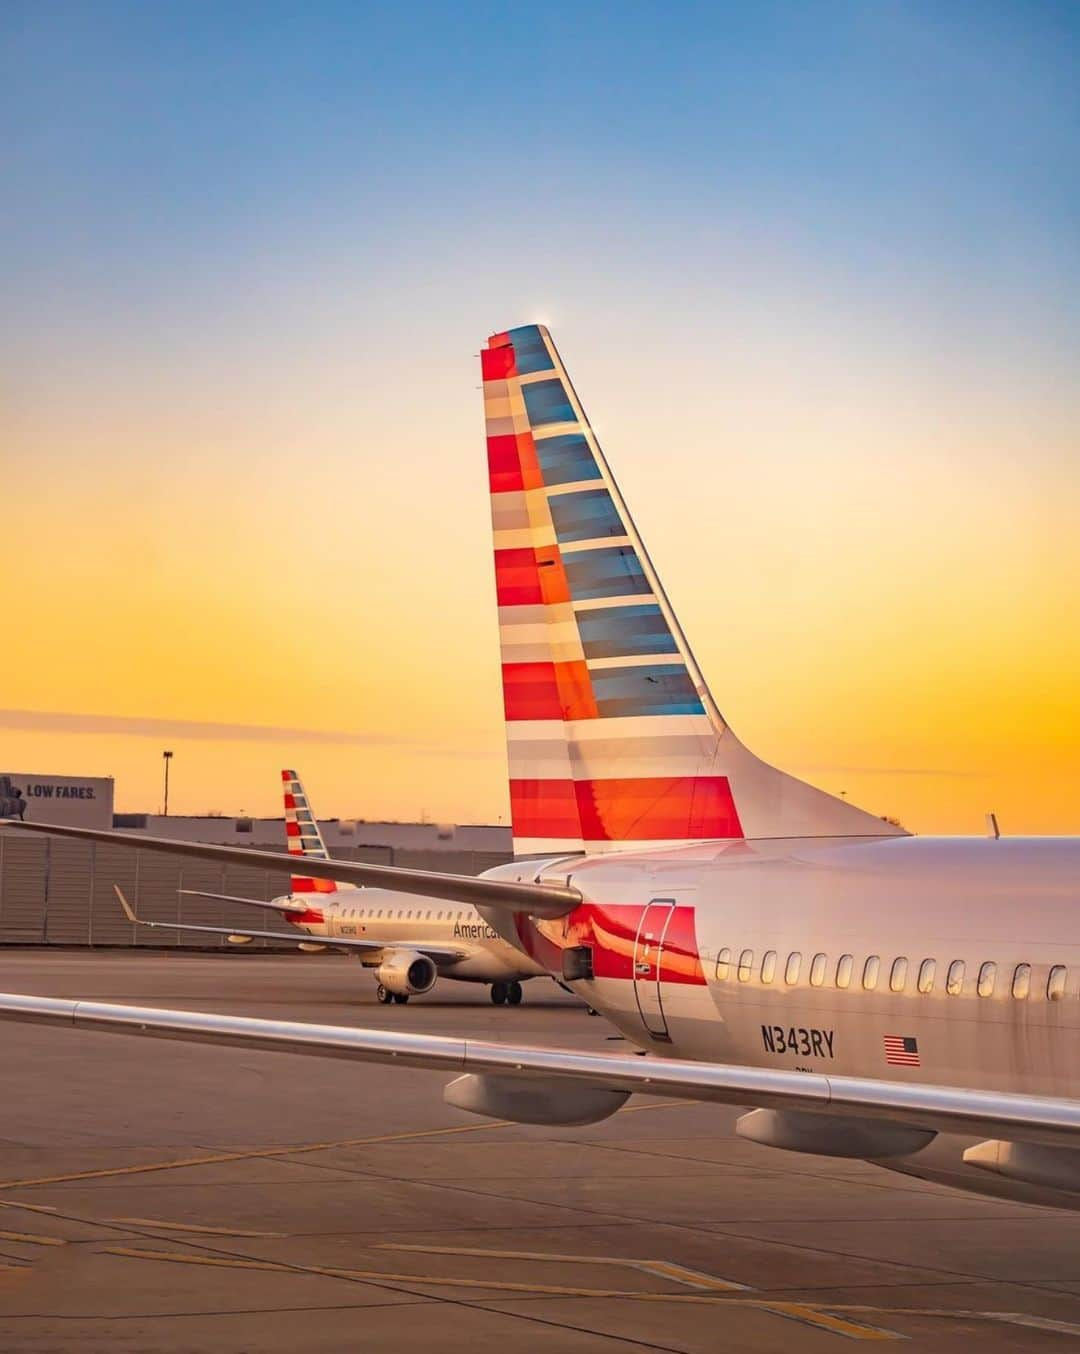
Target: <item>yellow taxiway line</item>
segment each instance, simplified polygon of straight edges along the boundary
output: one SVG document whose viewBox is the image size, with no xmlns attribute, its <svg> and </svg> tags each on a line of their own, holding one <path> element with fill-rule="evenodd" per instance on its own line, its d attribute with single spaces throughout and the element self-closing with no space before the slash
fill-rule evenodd
<svg viewBox="0 0 1080 1354">
<path fill-rule="evenodd" d="M 376 1249 L 447 1255 L 455 1255 L 561 1263 L 575 1265 L 602 1265 L 632 1269 L 698 1289 L 710 1290 L 715 1293 L 756 1292 L 750 1286 L 664 1260 L 542 1252 L 537 1253 L 479 1248 L 450 1247 L 405 1243 L 381 1243 Z M 832 1313 L 807 1304 L 776 1301 L 763 1295 L 759 1298 L 742 1299 L 744 1303 L 814 1326 L 859 1339 L 899 1339 L 903 1337 L 835 1317 Z M 684 1300 L 688 1295 L 631 1292 L 617 1294 L 641 1300 Z"/>
<path fill-rule="evenodd" d="M 165 1221 L 145 1218 L 120 1216 L 107 1218 L 105 1222 L 127 1224 L 163 1230 L 220 1236 L 246 1238 L 280 1238 L 288 1234 L 277 1232 L 239 1229 Z"/>
<path fill-rule="evenodd" d="M 463 1125 L 341 1140 L 229 1152 L 195 1157 L 187 1157 L 147 1163 L 105 1168 L 47 1176 L 0 1181 L 0 1189 L 6 1190 L 162 1171 L 241 1161 L 307 1154 L 322 1151 L 475 1132 L 508 1126 L 512 1121 L 493 1121 L 489 1123 Z"/>
<path fill-rule="evenodd" d="M 27 1244 L 46 1246 L 62 1246 L 67 1244 L 66 1240 L 38 1234 L 28 1234 L 19 1232 L 0 1230 L 0 1240 L 19 1242 Z"/>
<path fill-rule="evenodd" d="M 493 1120 L 485 1123 L 449 1126 L 435 1129 L 410 1131 L 348 1139 L 231 1152 L 67 1173 L 49 1176 L 23 1178 L 0 1181 L 0 1189 L 5 1190 L 195 1167 L 206 1165 L 307 1154 L 323 1151 L 463 1134 L 517 1126 L 514 1121 Z M 630 1106 L 620 1110 L 620 1114 L 684 1107 L 699 1103 L 691 1100 L 669 1100 Z"/>
<path fill-rule="evenodd" d="M 123 1257 L 192 1265 L 312 1275 L 355 1281 L 433 1287 L 461 1288 L 539 1296 L 621 1299 L 634 1301 L 716 1305 L 731 1303 L 771 1313 L 853 1339 L 878 1341 L 904 1339 L 902 1335 L 847 1319 L 802 1303 L 778 1301 L 766 1298 L 729 1297 L 721 1294 L 687 1293 L 668 1294 L 619 1289 L 597 1289 L 482 1279 L 454 1278 L 285 1263 L 251 1258 L 208 1256 L 131 1247 L 106 1248 L 104 1253 Z"/>
<path fill-rule="evenodd" d="M 539 1253 L 494 1249 L 440 1246 L 406 1243 L 379 1243 L 374 1249 L 433 1254 L 572 1263 L 576 1265 L 601 1265 L 633 1269 L 676 1281 L 687 1286 L 718 1291 L 750 1291 L 749 1286 L 662 1260 L 642 1259 L 609 1256 L 575 1255 L 545 1252 Z"/>
</svg>

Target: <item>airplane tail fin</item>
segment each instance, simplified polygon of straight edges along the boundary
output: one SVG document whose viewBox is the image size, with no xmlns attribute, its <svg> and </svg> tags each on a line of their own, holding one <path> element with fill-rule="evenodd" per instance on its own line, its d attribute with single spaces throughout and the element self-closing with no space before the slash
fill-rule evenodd
<svg viewBox="0 0 1080 1354">
<path fill-rule="evenodd" d="M 897 827 L 763 763 L 734 736 L 714 702 L 546 327 L 530 325 L 493 335 L 481 353 L 515 854 L 519 855 L 607 851 L 723 838 L 896 835 Z"/>
<path fill-rule="evenodd" d="M 302 784 L 295 771 L 286 769 L 282 773 L 288 850 L 291 855 L 311 857 L 324 860 L 329 858 L 320 830 L 311 810 Z M 338 886 L 334 881 L 294 874 L 291 880 L 291 893 L 335 892 Z"/>
</svg>

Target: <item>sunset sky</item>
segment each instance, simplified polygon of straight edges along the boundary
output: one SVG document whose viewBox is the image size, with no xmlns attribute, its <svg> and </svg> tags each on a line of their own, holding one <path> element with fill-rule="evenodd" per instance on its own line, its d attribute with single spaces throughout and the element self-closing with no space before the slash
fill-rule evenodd
<svg viewBox="0 0 1080 1354">
<path fill-rule="evenodd" d="M 321 815 L 508 821 L 478 357 L 489 332 L 538 320 L 549 325 L 722 710 L 741 739 L 768 760 L 921 832 L 980 832 L 991 808 L 1007 832 L 1080 832 L 1080 10 L 1060 3 L 485 4 L 110 4 L 11 0 L 0 14 L 2 384 L 0 406 L 3 602 L 0 770 L 116 776 L 118 809 L 158 809 L 162 748 L 172 748 L 172 810 L 279 813 L 279 768 L 297 766 Z"/>
</svg>

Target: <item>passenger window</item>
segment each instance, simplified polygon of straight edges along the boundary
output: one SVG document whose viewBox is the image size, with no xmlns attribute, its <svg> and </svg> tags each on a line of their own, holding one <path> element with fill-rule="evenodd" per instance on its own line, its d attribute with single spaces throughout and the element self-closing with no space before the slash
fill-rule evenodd
<svg viewBox="0 0 1080 1354">
<path fill-rule="evenodd" d="M 1051 968 L 1048 976 L 1047 987 L 1047 999 L 1051 1001 L 1059 1001 L 1065 996 L 1066 982 L 1066 967 L 1058 965 Z"/>
<path fill-rule="evenodd" d="M 865 962 L 862 979 L 862 985 L 865 990 L 870 991 L 876 989 L 880 967 L 880 956 L 870 955 Z"/>
<path fill-rule="evenodd" d="M 902 956 L 894 959 L 890 972 L 889 987 L 895 993 L 903 992 L 906 986 L 908 967 L 908 959 Z"/>
<path fill-rule="evenodd" d="M 797 952 L 792 952 L 789 956 L 786 964 L 785 973 L 785 982 L 789 985 L 794 985 L 798 983 L 801 967 L 801 953 Z"/>
<path fill-rule="evenodd" d="M 775 951 L 769 950 L 763 955 L 761 970 L 761 982 L 764 984 L 771 984 L 775 976 L 776 962 L 777 956 Z"/>
<path fill-rule="evenodd" d="M 753 951 L 749 949 L 745 949 L 741 953 L 739 958 L 737 975 L 740 982 L 746 982 L 750 980 L 752 974 L 754 955 Z"/>
<path fill-rule="evenodd" d="M 725 947 L 718 952 L 716 963 L 716 972 L 715 974 L 717 981 L 726 981 L 730 975 L 730 968 L 732 953 L 731 948 Z"/>
<path fill-rule="evenodd" d="M 946 990 L 949 995 L 960 995 L 962 992 L 965 974 L 965 964 L 963 960 L 955 960 L 950 963 L 946 980 Z"/>
<path fill-rule="evenodd" d="M 992 962 L 985 962 L 980 966 L 977 985 L 977 992 L 980 997 L 989 997 L 993 994 L 996 977 L 996 964 Z"/>
<path fill-rule="evenodd" d="M 836 987 L 842 989 L 849 988 L 853 971 L 853 955 L 845 954 L 840 957 L 837 966 L 835 981 Z"/>
<path fill-rule="evenodd" d="M 1016 999 L 1023 1000 L 1028 998 L 1030 990 L 1031 965 L 1024 963 L 1017 966 L 1014 972 L 1012 986 L 1012 996 Z"/>
<path fill-rule="evenodd" d="M 936 961 L 930 957 L 922 961 L 919 968 L 917 982 L 918 993 L 925 994 L 932 992 L 934 984 L 936 971 Z"/>
<path fill-rule="evenodd" d="M 814 987 L 819 987 L 823 984 L 826 974 L 827 960 L 825 954 L 821 953 L 816 953 L 812 960 L 810 970 L 810 984 Z"/>
</svg>

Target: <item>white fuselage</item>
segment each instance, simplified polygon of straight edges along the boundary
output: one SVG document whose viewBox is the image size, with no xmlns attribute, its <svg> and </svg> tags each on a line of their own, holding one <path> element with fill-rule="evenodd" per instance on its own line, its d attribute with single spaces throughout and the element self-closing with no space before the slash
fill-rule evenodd
<svg viewBox="0 0 1080 1354">
<path fill-rule="evenodd" d="M 388 889 L 339 887 L 333 892 L 316 892 L 291 895 L 279 901 L 304 906 L 305 912 L 283 913 L 289 922 L 317 942 L 336 939 L 386 941 L 386 947 L 362 954 L 364 966 L 377 967 L 390 953 L 428 945 L 451 947 L 460 952 L 460 958 L 436 961 L 441 977 L 481 983 L 520 980 L 547 974 L 547 969 L 505 939 L 471 906 L 434 899 L 400 894 Z"/>
<path fill-rule="evenodd" d="M 714 843 L 663 851 L 520 863 L 491 872 L 502 877 L 571 881 L 586 901 L 565 919 L 497 924 L 527 952 L 556 973 L 586 949 L 594 976 L 569 984 L 639 1046 L 669 1057 L 1080 1099 L 1080 839 L 944 839 L 905 837 L 860 841 L 837 839 Z"/>
</svg>

